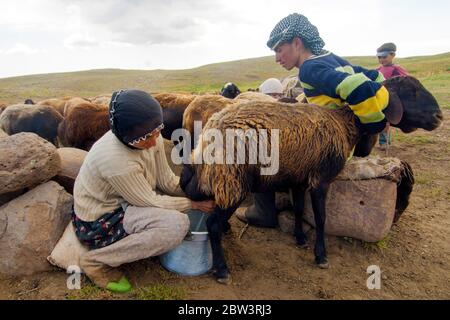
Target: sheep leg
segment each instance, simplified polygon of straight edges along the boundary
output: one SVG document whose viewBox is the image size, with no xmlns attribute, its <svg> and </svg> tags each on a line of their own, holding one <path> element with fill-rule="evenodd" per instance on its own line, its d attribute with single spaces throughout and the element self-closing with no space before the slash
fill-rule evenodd
<svg viewBox="0 0 450 320">
<path fill-rule="evenodd" d="M 241 202 L 232 207 L 223 210 L 216 206 L 214 213 L 209 216 L 206 223 L 210 238 L 213 258 L 213 269 L 215 270 L 214 275 L 219 283 L 228 284 L 231 282 L 231 277 L 226 262 L 223 248 L 221 242 L 222 238 L 222 234 L 229 229 L 229 225 L 228 220 L 235 211 L 239 206 Z"/>
<path fill-rule="evenodd" d="M 315 254 L 315 261 L 317 265 L 321 268 L 325 269 L 329 267 L 328 260 L 326 255 L 326 251 L 324 237 L 324 229 L 326 217 L 326 210 L 325 206 L 326 202 L 326 198 L 329 186 L 329 183 L 321 183 L 318 187 L 312 188 L 310 192 L 315 221 L 316 229 L 316 240 L 314 252 Z"/>
<path fill-rule="evenodd" d="M 221 242 L 223 230 L 221 214 L 222 214 L 221 210 L 216 207 L 215 212 L 208 217 L 206 223 L 210 238 L 213 258 L 213 263 L 214 275 L 218 282 L 226 284 L 230 282 L 230 276 L 228 268 L 225 260 L 223 248 Z"/>
<path fill-rule="evenodd" d="M 297 189 L 292 189 L 292 194 L 294 211 L 295 215 L 295 225 L 294 232 L 297 244 L 299 246 L 306 249 L 309 248 L 307 242 L 307 238 L 304 232 L 303 227 L 303 223 L 302 221 L 304 212 L 305 188 L 299 188 Z"/>
</svg>

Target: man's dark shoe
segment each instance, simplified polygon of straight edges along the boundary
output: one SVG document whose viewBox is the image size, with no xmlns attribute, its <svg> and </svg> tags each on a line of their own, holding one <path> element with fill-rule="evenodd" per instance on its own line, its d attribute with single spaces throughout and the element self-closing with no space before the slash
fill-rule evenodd
<svg viewBox="0 0 450 320">
<path fill-rule="evenodd" d="M 278 225 L 277 217 L 267 217 L 259 215 L 256 211 L 254 205 L 249 207 L 242 207 L 237 209 L 235 214 L 238 219 L 245 223 L 247 223 L 252 226 L 266 228 L 276 228 Z"/>
</svg>

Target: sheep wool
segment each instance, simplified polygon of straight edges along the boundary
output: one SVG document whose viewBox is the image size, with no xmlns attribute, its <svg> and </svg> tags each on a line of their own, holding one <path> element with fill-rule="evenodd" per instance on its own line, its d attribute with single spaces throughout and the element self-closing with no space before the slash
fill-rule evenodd
<svg viewBox="0 0 450 320">
<path fill-rule="evenodd" d="M 219 129 L 225 137 L 226 129 L 267 129 L 270 136 L 270 130 L 279 128 L 279 172 L 274 175 L 259 175 L 261 164 L 204 164 L 196 166 L 196 171 L 201 191 L 208 195 L 214 195 L 217 205 L 222 208 L 230 207 L 241 200 L 242 195 L 246 195 L 254 187 L 280 185 L 299 185 L 307 180 L 310 186 L 317 186 L 324 172 L 328 172 L 329 176 L 337 175 L 344 165 L 352 149 L 358 138 L 358 130 L 352 120 L 353 115 L 350 109 L 330 110 L 301 103 L 291 104 L 276 102 L 268 102 L 254 101 L 232 105 L 213 115 L 205 126 L 204 130 L 211 128 Z M 207 148 L 207 142 L 203 141 L 203 148 Z"/>
</svg>

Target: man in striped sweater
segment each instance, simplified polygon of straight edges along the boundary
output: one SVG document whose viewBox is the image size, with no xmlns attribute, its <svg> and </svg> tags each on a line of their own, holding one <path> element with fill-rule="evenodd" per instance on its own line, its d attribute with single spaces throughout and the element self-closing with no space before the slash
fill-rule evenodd
<svg viewBox="0 0 450 320">
<path fill-rule="evenodd" d="M 330 52 L 323 50 L 324 42 L 321 38 L 317 29 L 305 16 L 295 13 L 282 19 L 274 28 L 267 43 L 268 47 L 276 52 L 276 62 L 288 70 L 292 70 L 296 66 L 299 70 L 299 79 L 305 95 L 308 102 L 324 107 L 337 108 L 347 104 L 357 117 L 357 122 L 363 132 L 374 134 L 381 132 L 386 126 L 387 122 L 382 111 L 387 107 L 389 99 L 388 91 L 380 84 L 384 79 L 383 75 L 375 70 L 368 70 L 359 66 L 355 66 Z M 265 194 L 255 194 L 255 205 L 250 207 L 245 211 L 240 211 L 236 214 L 239 219 L 253 225 L 267 227 L 274 227 L 277 223 L 274 201 L 274 192 Z"/>
</svg>

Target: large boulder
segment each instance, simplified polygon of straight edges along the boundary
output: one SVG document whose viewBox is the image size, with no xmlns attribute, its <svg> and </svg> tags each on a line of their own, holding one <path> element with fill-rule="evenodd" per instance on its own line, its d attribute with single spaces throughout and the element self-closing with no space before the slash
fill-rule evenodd
<svg viewBox="0 0 450 320">
<path fill-rule="evenodd" d="M 35 186 L 49 180 L 59 172 L 60 168 L 60 158 L 55 147 L 52 144 L 33 133 L 21 133 L 0 139 L 0 195 L 6 193 L 12 192 Z"/>
<path fill-rule="evenodd" d="M 0 197 L 0 207 L 12 200 L 18 197 L 24 193 L 26 191 L 22 190 L 20 190 L 18 191 L 11 192 L 9 193 L 1 194 Z"/>
<path fill-rule="evenodd" d="M 390 230 L 394 219 L 397 190 L 397 183 L 383 179 L 372 179 L 370 180 L 358 180 L 354 181 L 346 180 L 337 180 L 331 184 L 326 203 L 327 213 L 325 225 L 325 232 L 330 235 L 351 237 L 368 242 L 376 242 L 381 240 L 386 237 Z M 305 212 L 304 217 L 306 221 L 315 227 L 313 212 L 310 197 L 305 197 Z"/>
<path fill-rule="evenodd" d="M 325 233 L 330 235 L 351 237 L 368 242 L 378 242 L 387 236 L 395 219 L 396 207 L 398 203 L 397 192 L 401 186 L 401 180 L 407 168 L 401 161 L 395 158 L 358 158 L 354 157 L 346 166 L 329 188 L 326 204 L 326 212 Z M 289 194 L 277 193 L 276 204 L 278 210 L 288 210 L 279 215 L 279 222 L 285 232 L 292 233 L 294 226 L 294 217 L 292 211 Z M 308 191 L 305 197 L 304 220 L 315 227 L 314 216 Z"/>
<path fill-rule="evenodd" d="M 0 130 L 0 139 L 6 137 L 8 137 L 8 134 L 6 133 L 1 129 Z"/>
<path fill-rule="evenodd" d="M 30 275 L 39 272 L 51 270 L 51 265 L 47 262 L 47 258 L 60 238 L 71 217 L 70 214 L 74 199 L 65 190 L 54 181 L 50 181 L 9 202 L 0 208 L 0 273 L 12 276 Z"/>
<path fill-rule="evenodd" d="M 57 151 L 60 157 L 61 161 L 61 166 L 60 170 L 54 178 L 53 180 L 57 182 L 65 188 L 67 192 L 73 194 L 73 189 L 75 181 L 81 167 L 86 156 L 88 152 L 80 149 L 74 148 L 58 148 Z"/>
</svg>

